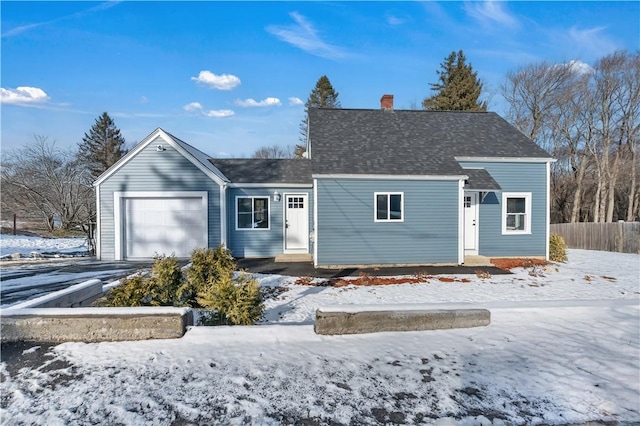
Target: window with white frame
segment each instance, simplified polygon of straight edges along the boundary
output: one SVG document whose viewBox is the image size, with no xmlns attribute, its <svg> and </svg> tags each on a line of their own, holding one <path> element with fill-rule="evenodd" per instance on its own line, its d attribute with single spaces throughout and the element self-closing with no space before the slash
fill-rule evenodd
<svg viewBox="0 0 640 426">
<path fill-rule="evenodd" d="M 237 209 L 236 222 L 236 229 L 240 230 L 253 229 L 269 229 L 269 197 L 246 196 L 248 197 L 236 197 L 236 205 Z"/>
<path fill-rule="evenodd" d="M 502 192 L 502 234 L 531 234 L 531 193 Z"/>
<path fill-rule="evenodd" d="M 374 197 L 375 208 L 374 215 L 374 222 L 402 222 L 404 217 L 403 213 L 404 207 L 403 193 L 383 193 L 375 192 Z"/>
</svg>

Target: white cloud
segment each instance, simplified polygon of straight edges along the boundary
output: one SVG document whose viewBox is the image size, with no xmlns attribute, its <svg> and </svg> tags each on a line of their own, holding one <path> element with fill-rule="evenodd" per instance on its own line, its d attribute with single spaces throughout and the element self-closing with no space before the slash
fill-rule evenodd
<svg viewBox="0 0 640 426">
<path fill-rule="evenodd" d="M 387 23 L 394 26 L 401 25 L 405 23 L 406 21 L 405 19 L 392 15 L 388 15 L 386 18 Z"/>
<path fill-rule="evenodd" d="M 23 105 L 29 105 L 46 103 L 50 98 L 41 88 L 23 86 L 15 89 L 10 89 L 0 88 L 0 100 L 2 104 Z"/>
<path fill-rule="evenodd" d="M 596 57 L 605 55 L 619 48 L 613 41 L 611 41 L 605 32 L 606 27 L 602 26 L 590 28 L 580 29 L 574 26 L 569 30 L 567 35 L 571 43 L 574 44 L 573 49 L 581 54 L 581 56 L 586 54 L 595 56 Z"/>
<path fill-rule="evenodd" d="M 296 23 L 292 25 L 284 26 L 271 25 L 266 28 L 267 31 L 283 41 L 301 49 L 313 55 L 330 59 L 345 57 L 346 55 L 342 48 L 329 44 L 323 41 L 312 24 L 307 21 L 305 17 L 296 12 L 291 12 L 290 15 Z"/>
<path fill-rule="evenodd" d="M 486 0 L 484 1 L 467 1 L 464 6 L 466 13 L 471 16 L 483 24 L 489 26 L 497 23 L 503 26 L 514 28 L 519 27 L 519 23 L 516 17 L 508 13 L 505 8 L 506 3 L 492 0 Z"/>
<path fill-rule="evenodd" d="M 192 102 L 182 107 L 184 110 L 189 112 L 193 112 L 202 110 L 202 105 L 198 102 Z"/>
<path fill-rule="evenodd" d="M 289 105 L 303 105 L 304 103 L 300 98 L 296 97 L 289 97 L 288 100 L 289 101 Z"/>
<path fill-rule="evenodd" d="M 226 110 L 211 110 L 207 112 L 203 114 L 208 117 L 219 118 L 229 117 L 235 115 L 234 111 L 224 109 Z"/>
<path fill-rule="evenodd" d="M 280 99 L 273 97 L 268 97 L 261 101 L 257 101 L 251 98 L 244 100 L 237 99 L 234 103 L 239 106 L 246 107 L 259 107 L 278 106 L 282 105 Z"/>
<path fill-rule="evenodd" d="M 2 38 L 18 35 L 29 30 L 61 21 L 73 19 L 81 18 L 92 13 L 108 9 L 120 3 L 120 1 L 107 1 L 87 9 L 47 21 L 28 24 L 11 29 L 1 35 Z"/>
<path fill-rule="evenodd" d="M 586 63 L 579 60 L 573 60 L 568 63 L 568 66 L 572 69 L 578 74 L 590 74 L 594 72 L 594 68 L 589 65 Z"/>
<path fill-rule="evenodd" d="M 191 81 L 192 80 L 210 87 L 211 88 L 221 90 L 230 90 L 241 84 L 241 80 L 237 76 L 229 74 L 225 74 L 217 75 L 208 70 L 204 70 L 199 73 L 198 77 L 191 77 Z"/>
</svg>

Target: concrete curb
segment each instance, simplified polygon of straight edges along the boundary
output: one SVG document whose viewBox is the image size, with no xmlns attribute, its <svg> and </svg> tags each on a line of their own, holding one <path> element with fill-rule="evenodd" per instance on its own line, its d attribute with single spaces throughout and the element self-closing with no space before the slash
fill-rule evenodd
<svg viewBox="0 0 640 426">
<path fill-rule="evenodd" d="M 485 309 L 454 309 L 450 310 L 436 309 L 418 309 L 406 310 L 399 306 L 397 310 L 390 307 L 381 307 L 376 310 L 370 307 L 360 310 L 348 309 L 340 310 L 334 307 L 317 309 L 314 330 L 317 334 L 329 335 L 375 333 L 376 332 L 416 331 L 463 328 L 486 326 L 490 324 L 490 311 Z"/>
<path fill-rule="evenodd" d="M 3 310 L 1 314 L 0 333 L 2 342 L 29 341 L 62 342 L 75 341 L 90 342 L 180 338 L 185 334 L 187 327 L 193 324 L 193 311 L 189 308 L 155 307 L 137 307 L 133 308 L 71 308 L 13 309 Z"/>
<path fill-rule="evenodd" d="M 62 308 L 82 306 L 86 306 L 102 295 L 103 291 L 102 286 L 102 281 L 98 279 L 92 279 L 51 293 L 29 300 L 11 305 L 6 308 L 10 310 L 36 308 Z"/>
<path fill-rule="evenodd" d="M 20 302 L 0 310 L 0 336 L 2 342 L 31 341 L 60 342 L 76 341 L 89 342 L 180 338 L 185 334 L 187 327 L 193 325 L 193 311 L 189 308 L 159 307 L 133 307 L 129 308 L 85 307 L 114 287 L 120 284 L 122 280 L 117 280 L 104 285 L 100 279 L 92 279 L 24 302 Z M 127 279 L 140 274 L 147 275 L 149 271 L 132 273 Z"/>
</svg>

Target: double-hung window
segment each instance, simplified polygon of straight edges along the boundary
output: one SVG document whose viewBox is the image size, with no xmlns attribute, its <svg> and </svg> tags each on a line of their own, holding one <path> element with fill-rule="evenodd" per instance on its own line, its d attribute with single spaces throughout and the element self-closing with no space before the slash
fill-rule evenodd
<svg viewBox="0 0 640 426">
<path fill-rule="evenodd" d="M 404 219 L 404 206 L 403 193 L 388 193 L 376 192 L 374 195 L 374 205 L 375 203 L 374 218 L 374 222 L 402 222 Z"/>
<path fill-rule="evenodd" d="M 531 234 L 531 193 L 502 192 L 502 234 Z"/>
<path fill-rule="evenodd" d="M 236 217 L 236 229 L 240 230 L 249 229 L 269 229 L 269 197 L 246 196 L 248 197 L 236 197 L 237 216 Z"/>
</svg>

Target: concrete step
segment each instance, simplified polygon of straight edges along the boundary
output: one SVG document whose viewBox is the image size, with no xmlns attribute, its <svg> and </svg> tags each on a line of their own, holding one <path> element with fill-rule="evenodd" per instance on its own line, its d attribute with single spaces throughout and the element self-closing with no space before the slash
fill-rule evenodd
<svg viewBox="0 0 640 426">
<path fill-rule="evenodd" d="M 472 266 L 470 267 L 479 266 L 495 266 L 489 261 L 491 260 L 487 257 L 478 255 L 465 255 L 464 260 L 464 266 Z"/>
<path fill-rule="evenodd" d="M 307 253 L 302 254 L 280 254 L 275 257 L 275 262 L 278 263 L 302 262 L 309 262 L 313 261 L 312 255 Z"/>
</svg>

